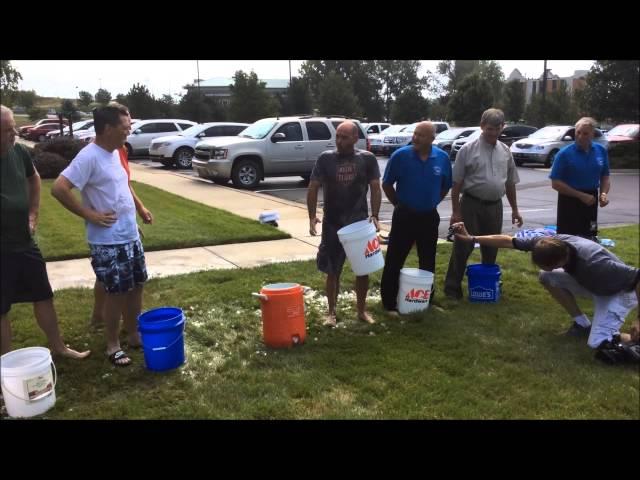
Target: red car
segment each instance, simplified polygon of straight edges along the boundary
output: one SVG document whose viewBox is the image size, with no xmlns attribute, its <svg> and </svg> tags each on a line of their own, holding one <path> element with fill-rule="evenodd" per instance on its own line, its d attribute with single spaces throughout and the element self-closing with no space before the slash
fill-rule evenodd
<svg viewBox="0 0 640 480">
<path fill-rule="evenodd" d="M 42 142 L 47 139 L 46 134 L 51 131 L 59 129 L 60 127 L 58 123 L 52 124 L 46 123 L 39 126 L 28 129 L 25 135 L 25 139 Z"/>
<path fill-rule="evenodd" d="M 640 133 L 640 124 L 621 124 L 608 131 L 605 135 L 611 148 L 615 145 L 623 144 L 640 141 L 639 131 Z"/>
<path fill-rule="evenodd" d="M 26 125 L 19 128 L 18 131 L 19 136 L 25 138 L 28 131 L 30 129 L 38 127 L 44 124 L 54 124 L 59 125 L 59 119 L 52 119 L 46 118 L 48 119 L 42 119 L 37 122 L 33 125 Z M 68 125 L 68 119 L 63 119 L 64 126 Z"/>
</svg>

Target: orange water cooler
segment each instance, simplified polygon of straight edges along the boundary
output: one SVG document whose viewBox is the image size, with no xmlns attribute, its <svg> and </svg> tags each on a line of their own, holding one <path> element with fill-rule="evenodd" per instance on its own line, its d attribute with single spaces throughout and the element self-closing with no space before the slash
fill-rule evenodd
<svg viewBox="0 0 640 480">
<path fill-rule="evenodd" d="M 263 325 L 263 337 L 265 345 L 272 348 L 287 348 L 304 343 L 306 336 L 306 329 L 304 309 L 303 289 L 301 285 L 294 283 L 276 283 L 266 285 L 257 293 L 251 294 L 260 299 Z"/>
</svg>

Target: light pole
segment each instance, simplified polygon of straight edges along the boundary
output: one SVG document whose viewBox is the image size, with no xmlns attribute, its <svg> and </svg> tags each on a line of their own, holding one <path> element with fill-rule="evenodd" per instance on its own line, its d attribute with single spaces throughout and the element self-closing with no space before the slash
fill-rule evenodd
<svg viewBox="0 0 640 480">
<path fill-rule="evenodd" d="M 200 85 L 201 81 L 199 73 L 199 60 L 196 60 L 197 66 L 197 74 L 198 94 L 198 99 L 196 115 L 197 115 L 196 122 L 200 123 L 200 110 L 201 96 L 201 92 Z"/>
</svg>

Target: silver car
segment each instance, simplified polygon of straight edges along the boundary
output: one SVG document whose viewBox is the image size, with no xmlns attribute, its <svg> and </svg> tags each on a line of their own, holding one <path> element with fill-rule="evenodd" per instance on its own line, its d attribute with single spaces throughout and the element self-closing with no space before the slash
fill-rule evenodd
<svg viewBox="0 0 640 480">
<path fill-rule="evenodd" d="M 512 144 L 511 149 L 515 163 L 519 166 L 525 163 L 542 163 L 546 168 L 551 167 L 558 151 L 564 147 L 571 144 L 575 141 L 575 126 L 547 126 L 537 131 L 528 137 L 518 141 Z M 595 129 L 594 142 L 599 143 L 608 149 L 608 141 L 599 129 Z"/>
<path fill-rule="evenodd" d="M 443 131 L 436 136 L 433 144 L 448 153 L 450 152 L 453 144 L 456 140 L 460 139 L 465 138 L 474 133 L 480 127 L 460 127 L 458 128 L 453 128 Z"/>
</svg>

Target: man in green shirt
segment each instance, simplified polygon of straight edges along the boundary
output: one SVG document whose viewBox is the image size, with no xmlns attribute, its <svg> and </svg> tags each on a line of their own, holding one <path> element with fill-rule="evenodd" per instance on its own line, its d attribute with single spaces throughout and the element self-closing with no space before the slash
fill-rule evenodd
<svg viewBox="0 0 640 480">
<path fill-rule="evenodd" d="M 53 303 L 53 293 L 47 276 L 46 265 L 39 249 L 33 239 L 38 219 L 41 183 L 40 178 L 32 163 L 29 152 L 24 146 L 14 144 L 17 133 L 12 111 L 2 104 L 0 127 L 0 209 L 1 217 L 0 244 L 1 262 L 0 266 L 2 283 L 1 294 L 0 340 L 0 354 L 7 353 L 11 348 L 11 327 L 8 314 L 13 303 L 32 302 L 35 316 L 39 326 L 47 336 L 52 352 L 69 358 L 80 359 L 87 357 L 91 351 L 78 352 L 67 347 L 62 339 L 58 325 L 57 315 Z"/>
</svg>

